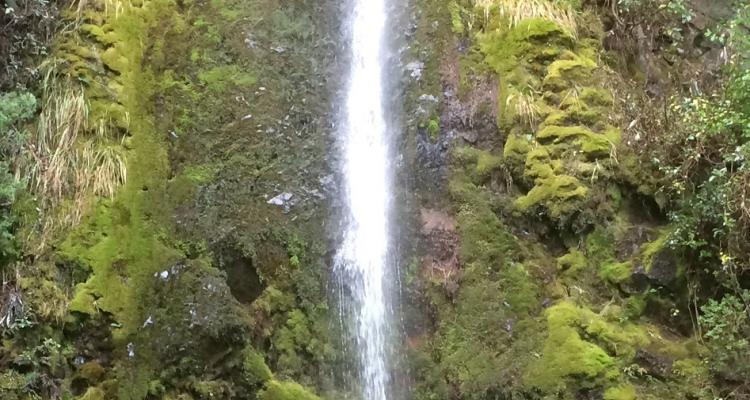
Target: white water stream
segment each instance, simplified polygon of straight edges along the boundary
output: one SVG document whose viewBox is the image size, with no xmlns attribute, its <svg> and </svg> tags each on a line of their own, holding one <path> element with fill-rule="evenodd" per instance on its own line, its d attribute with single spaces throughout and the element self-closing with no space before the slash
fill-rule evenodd
<svg viewBox="0 0 750 400">
<path fill-rule="evenodd" d="M 389 210 L 391 177 L 388 138 L 388 126 L 384 112 L 384 76 L 386 11 L 385 0 L 350 0 L 353 8 L 347 27 L 350 63 L 342 119 L 342 129 L 344 193 L 347 212 L 343 241 L 337 255 L 336 266 L 342 285 L 348 289 L 352 320 L 360 366 L 357 374 L 363 400 L 385 400 L 389 397 L 388 340 L 390 330 L 387 282 L 389 267 Z"/>
</svg>

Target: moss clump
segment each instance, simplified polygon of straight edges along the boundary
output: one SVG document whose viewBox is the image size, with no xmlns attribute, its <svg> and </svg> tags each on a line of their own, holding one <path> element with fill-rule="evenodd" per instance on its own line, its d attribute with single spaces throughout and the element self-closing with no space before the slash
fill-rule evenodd
<svg viewBox="0 0 750 400">
<path fill-rule="evenodd" d="M 516 173 L 520 174 L 527 158 L 527 153 L 532 149 L 532 144 L 531 135 L 524 135 L 512 133 L 507 137 L 503 150 L 503 157 L 507 165 Z"/>
<path fill-rule="evenodd" d="M 562 256 L 557 259 L 558 269 L 566 275 L 574 276 L 585 269 L 588 264 L 585 256 L 582 252 L 577 249 L 571 249 L 570 252 Z"/>
<path fill-rule="evenodd" d="M 604 393 L 604 400 L 636 400 L 636 391 L 634 386 L 626 384 L 607 389 Z"/>
<path fill-rule="evenodd" d="M 538 146 L 528 152 L 526 158 L 524 175 L 534 181 L 551 178 L 555 175 L 551 160 L 550 154 L 546 148 L 542 146 Z"/>
<path fill-rule="evenodd" d="M 243 351 L 243 359 L 242 366 L 245 379 L 252 385 L 260 385 L 272 379 L 273 376 L 271 371 L 266 364 L 263 356 L 251 347 L 246 347 Z"/>
<path fill-rule="evenodd" d="M 614 101 L 612 95 L 610 91 L 606 89 L 595 87 L 584 87 L 581 91 L 579 95 L 579 100 L 591 106 L 600 107 L 611 107 Z"/>
<path fill-rule="evenodd" d="M 564 175 L 557 175 L 546 178 L 538 179 L 535 186 L 525 195 L 515 200 L 514 205 L 517 209 L 523 212 L 528 211 L 537 206 L 543 206 L 548 216 L 555 219 L 564 218 L 579 210 L 581 206 L 581 202 L 586 196 L 588 192 L 588 188 L 582 184 L 578 179 L 572 176 Z"/>
<path fill-rule="evenodd" d="M 503 165 L 503 158 L 487 151 L 466 146 L 458 149 L 454 153 L 454 161 L 463 165 L 468 175 L 474 183 L 479 184 L 483 183 L 490 175 L 493 172 Z"/>
<path fill-rule="evenodd" d="M 561 27 L 554 22 L 541 18 L 533 18 L 522 21 L 510 30 L 499 30 L 484 34 L 480 34 L 478 38 L 479 47 L 485 55 L 485 62 L 498 73 L 503 74 L 518 67 L 541 63 L 554 58 L 561 53 L 561 49 L 572 45 L 574 38 Z"/>
<path fill-rule="evenodd" d="M 440 125 L 438 120 L 436 119 L 430 119 L 427 125 L 426 129 L 429 136 L 432 141 L 437 141 L 438 138 L 440 133 Z"/>
<path fill-rule="evenodd" d="M 647 272 L 651 270 L 654 258 L 659 252 L 663 251 L 668 244 L 668 240 L 670 235 L 670 232 L 666 230 L 663 230 L 656 239 L 650 242 L 645 244 L 642 248 L 641 257 L 642 262 L 645 267 Z"/>
<path fill-rule="evenodd" d="M 573 387 L 607 386 L 620 374 L 617 364 L 627 365 L 634 356 L 636 349 L 648 345 L 650 341 L 644 329 L 636 325 L 610 321 L 618 318 L 619 314 L 614 312 L 605 317 L 586 308 L 578 306 L 569 301 L 562 301 L 546 311 L 548 335 L 541 358 L 532 365 L 526 376 L 529 384 L 546 392 L 563 391 Z"/>
<path fill-rule="evenodd" d="M 547 69 L 547 73 L 543 80 L 543 87 L 547 90 L 557 91 L 558 92 L 577 84 L 590 80 L 593 71 L 597 66 L 594 60 L 588 58 L 569 51 L 567 51 L 561 58 L 556 60 L 549 65 Z"/>
<path fill-rule="evenodd" d="M 586 317 L 585 312 L 581 309 L 568 302 L 562 302 L 546 311 L 548 334 L 541 358 L 532 365 L 526 376 L 526 381 L 530 385 L 548 393 L 564 391 L 574 378 L 577 383 L 585 387 L 591 386 L 605 378 L 610 378 L 617 374 L 614 360 L 600 347 L 581 338 L 578 328 Z"/>
<path fill-rule="evenodd" d="M 265 388 L 258 394 L 258 400 L 320 400 L 320 398 L 297 383 L 286 381 L 271 380 L 267 383 Z"/>
<path fill-rule="evenodd" d="M 589 129 L 583 126 L 545 126 L 535 135 L 540 142 L 547 142 L 551 141 L 556 144 L 564 143 L 570 141 L 579 147 L 581 151 L 590 156 L 595 157 L 599 157 L 609 155 L 612 147 L 615 144 L 605 135 L 595 133 Z"/>
<path fill-rule="evenodd" d="M 632 274 L 633 268 L 631 262 L 624 262 L 620 263 L 616 262 L 603 264 L 599 272 L 600 278 L 608 282 L 615 284 L 619 284 L 628 280 Z"/>
</svg>

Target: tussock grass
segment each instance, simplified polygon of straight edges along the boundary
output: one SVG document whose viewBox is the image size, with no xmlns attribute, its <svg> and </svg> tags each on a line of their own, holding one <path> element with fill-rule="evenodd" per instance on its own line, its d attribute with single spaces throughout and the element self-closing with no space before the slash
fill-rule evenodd
<svg viewBox="0 0 750 400">
<path fill-rule="evenodd" d="M 531 128 L 535 127 L 540 119 L 540 110 L 533 93 L 514 93 L 509 95 L 506 101 L 506 107 L 514 107 L 516 113 L 522 122 L 526 124 Z"/>
<path fill-rule="evenodd" d="M 552 21 L 556 23 L 575 37 L 578 29 L 574 10 L 566 3 L 544 0 L 474 0 L 474 6 L 483 9 L 485 15 L 485 19 L 489 19 L 491 13 L 496 10 L 500 17 L 504 17 L 508 19 L 509 27 L 517 26 L 521 21 L 533 18 L 542 18 Z"/>
<path fill-rule="evenodd" d="M 84 89 L 79 83 L 57 74 L 55 63 L 50 63 L 47 67 L 42 86 L 44 94 L 42 107 L 36 131 L 30 136 L 27 151 L 26 173 L 30 178 L 30 188 L 37 195 L 42 216 L 42 245 L 58 228 L 77 224 L 93 202 L 95 196 L 112 197 L 119 186 L 124 183 L 127 177 L 125 155 L 121 144 L 110 131 L 108 121 L 91 122 Z"/>
</svg>

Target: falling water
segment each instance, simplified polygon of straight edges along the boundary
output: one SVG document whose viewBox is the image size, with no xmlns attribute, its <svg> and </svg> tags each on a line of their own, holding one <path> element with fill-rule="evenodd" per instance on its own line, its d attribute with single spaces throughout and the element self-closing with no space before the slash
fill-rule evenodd
<svg viewBox="0 0 750 400">
<path fill-rule="evenodd" d="M 384 76 L 386 11 L 385 0 L 350 0 L 353 7 L 347 26 L 350 64 L 342 120 L 342 143 L 344 151 L 342 170 L 345 184 L 346 222 L 343 240 L 337 256 L 336 268 L 340 281 L 347 294 L 360 366 L 358 373 L 363 400 L 386 400 L 389 396 L 389 379 L 387 350 L 389 331 L 389 300 L 387 286 L 389 243 L 390 158 L 388 146 L 388 126 L 384 113 Z"/>
</svg>

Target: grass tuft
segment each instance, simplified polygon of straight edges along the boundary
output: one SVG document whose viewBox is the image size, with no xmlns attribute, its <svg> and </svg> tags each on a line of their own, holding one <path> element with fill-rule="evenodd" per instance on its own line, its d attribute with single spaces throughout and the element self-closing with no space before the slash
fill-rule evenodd
<svg viewBox="0 0 750 400">
<path fill-rule="evenodd" d="M 576 37 L 578 28 L 574 9 L 570 5 L 560 2 L 556 2 L 545 0 L 474 0 L 474 6 L 484 10 L 485 19 L 489 19 L 490 13 L 496 9 L 499 16 L 508 18 L 509 28 L 515 27 L 524 20 L 535 18 L 541 18 L 554 22 L 567 31 L 574 37 Z"/>
<path fill-rule="evenodd" d="M 37 128 L 28 140 L 26 170 L 30 180 L 30 187 L 39 198 L 39 208 L 44 215 L 40 247 L 58 228 L 77 224 L 90 206 L 95 196 L 113 197 L 117 188 L 125 182 L 127 175 L 124 148 L 109 128 L 109 121 L 98 121 L 91 123 L 84 89 L 80 84 L 56 73 L 56 63 L 49 63 L 42 84 L 44 96 Z"/>
</svg>

